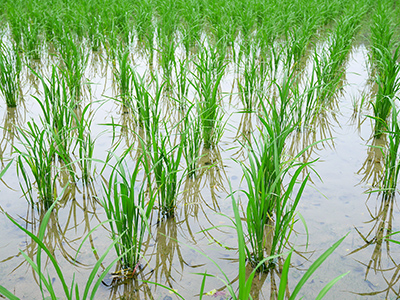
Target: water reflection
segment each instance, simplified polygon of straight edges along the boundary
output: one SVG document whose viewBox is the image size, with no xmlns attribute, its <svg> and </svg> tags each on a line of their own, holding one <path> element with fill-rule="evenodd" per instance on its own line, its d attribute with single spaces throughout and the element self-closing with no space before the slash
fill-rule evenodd
<svg viewBox="0 0 400 300">
<path fill-rule="evenodd" d="M 380 294 L 384 294 L 386 299 L 392 298 L 393 294 L 397 297 L 400 297 L 398 285 L 400 278 L 400 262 L 397 257 L 398 246 L 386 238 L 393 232 L 394 210 L 396 206 L 396 201 L 395 197 L 379 195 L 377 199 L 376 207 L 374 212 L 368 208 L 371 219 L 365 223 L 371 224 L 372 228 L 365 234 L 361 233 L 361 229 L 355 228 L 364 243 L 362 246 L 352 251 L 349 255 L 353 255 L 358 252 L 364 251 L 368 251 L 372 252 L 368 261 L 358 261 L 365 269 L 364 280 L 372 291 L 368 292 L 354 292 L 362 296 L 374 296 Z M 386 286 L 373 285 L 372 282 L 377 282 L 371 278 L 380 275 L 386 284 Z"/>
</svg>

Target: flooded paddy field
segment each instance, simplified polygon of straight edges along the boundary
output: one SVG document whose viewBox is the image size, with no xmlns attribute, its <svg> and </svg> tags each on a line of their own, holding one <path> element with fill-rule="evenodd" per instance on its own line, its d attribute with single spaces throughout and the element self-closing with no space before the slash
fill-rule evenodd
<svg viewBox="0 0 400 300">
<path fill-rule="evenodd" d="M 398 115 L 399 67 L 398 29 L 395 20 L 399 12 L 394 2 L 337 1 L 331 5 L 318 1 L 308 3 L 285 1 L 278 6 L 274 2 L 204 1 L 183 3 L 152 1 L 133 4 L 128 1 L 107 1 L 100 10 L 98 4 L 52 2 L 47 11 L 30 3 L 24 8 L 21 1 L 5 1 L 3 14 L 0 73 L 11 75 L 1 77 L 0 144 L 2 169 L 0 229 L 0 294 L 11 299 L 70 299 L 83 298 L 106 299 L 319 299 L 396 299 L 399 295 L 399 212 L 397 190 L 400 135 Z M 319 293 L 331 282 L 332 286 L 325 296 Z M 246 290 L 246 279 L 253 281 Z"/>
</svg>

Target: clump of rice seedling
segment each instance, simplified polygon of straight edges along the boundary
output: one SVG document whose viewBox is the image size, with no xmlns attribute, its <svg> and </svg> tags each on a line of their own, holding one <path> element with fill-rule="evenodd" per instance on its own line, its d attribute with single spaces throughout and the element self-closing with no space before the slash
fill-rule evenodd
<svg viewBox="0 0 400 300">
<path fill-rule="evenodd" d="M 195 63 L 197 71 L 193 76 L 195 81 L 191 82 L 196 91 L 199 98 L 196 101 L 197 112 L 201 121 L 202 139 L 204 143 L 204 148 L 209 149 L 219 141 L 223 129 L 222 120 L 222 111 L 218 89 L 223 76 L 226 66 L 218 57 L 218 53 L 211 49 L 207 49 L 203 46 L 198 58 L 198 61 Z"/>
<path fill-rule="evenodd" d="M 239 94 L 246 112 L 251 112 L 257 105 L 262 99 L 262 97 L 258 97 L 262 94 L 261 92 L 266 79 L 266 74 L 262 70 L 264 66 L 262 62 L 258 61 L 258 52 L 253 47 L 249 56 L 244 58 L 243 82 L 238 81 Z"/>
<path fill-rule="evenodd" d="M 176 200 L 183 178 L 179 179 L 178 174 L 180 171 L 180 164 L 183 157 L 184 145 L 183 141 L 179 140 L 174 146 L 173 135 L 170 129 L 169 131 L 166 124 L 164 124 L 165 134 L 159 131 L 152 131 L 152 142 L 151 149 L 149 154 L 151 158 L 152 167 L 152 171 L 154 174 L 158 197 L 159 209 L 162 215 L 168 218 L 174 216 L 176 205 Z"/>
<path fill-rule="evenodd" d="M 54 157 L 57 150 L 53 142 L 48 137 L 49 134 L 47 128 L 41 128 L 34 122 L 27 122 L 27 129 L 17 128 L 19 136 L 20 142 L 23 148 L 14 147 L 18 155 L 17 160 L 17 170 L 19 175 L 23 177 L 20 183 L 21 188 L 24 194 L 30 201 L 33 206 L 35 202 L 33 195 L 33 185 L 27 169 L 29 169 L 34 179 L 39 199 L 39 200 L 44 202 L 46 208 L 49 208 L 56 198 L 56 190 L 54 162 Z"/>
<path fill-rule="evenodd" d="M 360 26 L 359 23 L 360 17 L 362 13 L 342 17 L 337 23 L 336 30 L 332 32 L 328 39 L 328 47 L 324 53 L 319 57 L 315 52 L 314 59 L 314 67 L 317 77 L 317 83 L 319 86 L 319 98 L 321 102 L 332 98 L 340 84 L 341 79 L 344 73 L 344 69 L 343 67 L 349 53 L 354 35 Z"/>
<path fill-rule="evenodd" d="M 140 168 L 142 164 L 146 169 L 147 163 L 142 163 L 143 157 L 136 161 L 133 171 L 129 171 L 126 154 L 119 159 L 116 165 L 111 173 L 108 185 L 104 185 L 104 190 L 106 198 L 103 204 L 108 218 L 110 221 L 111 232 L 113 241 L 118 240 L 114 245 L 117 254 L 121 259 L 121 264 L 122 268 L 133 274 L 135 267 L 138 263 L 142 255 L 142 248 L 149 220 L 153 207 L 155 198 L 151 192 L 149 196 L 146 196 L 146 191 L 147 181 L 146 176 L 138 186 Z M 144 170 L 147 174 L 150 170 Z"/>
<path fill-rule="evenodd" d="M 189 81 L 188 76 L 189 70 L 188 72 L 189 66 L 188 59 L 180 60 L 179 58 L 179 63 L 175 63 L 175 73 L 177 77 L 176 82 L 176 99 L 179 104 L 180 108 L 182 109 L 186 106 L 187 98 L 189 90 Z M 179 65 L 179 70 L 178 68 Z"/>
<path fill-rule="evenodd" d="M 192 177 L 196 177 L 196 172 L 198 169 L 197 165 L 200 158 L 201 142 L 201 126 L 200 119 L 192 110 L 194 106 L 192 105 L 185 114 L 183 122 L 184 127 L 181 133 L 181 137 L 184 149 L 184 157 L 186 161 L 187 174 L 189 178 Z"/>
<path fill-rule="evenodd" d="M 73 100 L 68 94 L 65 79 L 59 76 L 57 67 L 53 66 L 51 76 L 50 78 L 45 78 L 33 71 L 32 71 L 42 82 L 44 93 L 44 99 L 40 99 L 34 95 L 34 97 L 40 106 L 43 113 L 41 120 L 47 131 L 49 141 L 51 141 L 56 149 L 56 153 L 64 162 L 71 175 L 71 178 L 74 178 L 74 172 L 71 157 L 71 147 L 73 139 L 73 135 L 72 135 L 74 126 L 73 119 L 75 104 Z"/>
<path fill-rule="evenodd" d="M 19 99 L 20 91 L 20 74 L 22 66 L 21 65 L 21 60 L 18 52 L 16 48 L 1 42 L 0 47 L 0 90 L 4 97 L 8 107 L 16 107 Z"/>
<path fill-rule="evenodd" d="M 24 52 L 32 59 L 40 59 L 41 53 L 41 42 L 40 35 L 42 30 L 41 25 L 37 18 L 25 15 L 25 20 L 23 20 L 23 26 L 20 28 L 22 29 L 23 45 Z"/>
<path fill-rule="evenodd" d="M 294 114 L 295 100 L 291 99 L 292 74 L 285 76 L 281 85 L 277 84 L 279 98 L 269 100 L 269 109 L 263 104 L 263 116 L 259 116 L 263 127 L 260 131 L 260 141 L 255 140 L 248 144 L 249 156 L 249 166 L 242 163 L 242 167 L 247 185 L 247 190 L 243 191 L 249 200 L 246 211 L 248 233 L 251 247 L 251 251 L 247 251 L 248 258 L 255 266 L 266 257 L 282 253 L 288 237 L 292 231 L 295 211 L 308 179 L 309 174 L 303 179 L 300 187 L 297 191 L 294 201 L 291 203 L 295 185 L 303 171 L 309 163 L 301 163 L 295 162 L 305 150 L 302 151 L 293 158 L 285 158 L 285 145 L 289 136 L 297 127 L 296 118 Z M 295 172 L 290 178 L 287 186 L 283 186 L 284 179 L 288 177 L 291 170 Z M 265 245 L 267 236 L 271 237 L 270 246 L 267 251 Z"/>
<path fill-rule="evenodd" d="M 131 65 L 129 61 L 130 52 L 127 50 L 123 51 L 122 46 L 120 46 L 117 56 L 118 64 L 118 69 L 114 71 L 114 76 L 119 84 L 120 91 L 120 95 L 122 103 L 125 107 L 131 107 L 132 81 L 133 74 L 132 73 L 132 69 Z"/>
<path fill-rule="evenodd" d="M 76 125 L 77 135 L 77 142 L 75 147 L 78 147 L 79 161 L 81 169 L 81 178 L 84 183 L 88 183 L 93 179 L 92 175 L 93 171 L 92 162 L 93 164 L 94 144 L 94 140 L 91 134 L 91 125 L 93 120 L 93 116 L 90 111 L 91 103 L 85 107 L 81 113 L 77 113 L 73 112 L 73 117 Z"/>
<path fill-rule="evenodd" d="M 391 49 L 376 49 L 375 52 L 379 54 L 380 60 L 376 62 L 379 64 L 376 81 L 378 85 L 378 89 L 375 100 L 372 104 L 374 112 L 375 126 L 375 135 L 379 138 L 383 131 L 387 130 L 387 122 L 392 106 L 391 102 L 395 97 L 396 93 L 400 90 L 400 80 L 399 76 L 400 72 L 400 66 L 398 62 L 400 55 L 400 46 L 396 48 L 393 55 Z"/>
<path fill-rule="evenodd" d="M 397 185 L 400 168 L 400 155 L 399 151 L 400 145 L 400 139 L 399 112 L 393 100 L 389 100 L 390 104 L 391 104 L 392 114 L 389 127 L 386 132 L 388 139 L 388 145 L 385 147 L 380 147 L 384 155 L 384 173 L 383 178 L 382 187 L 381 191 L 385 197 L 393 197 L 395 193 Z"/>
<path fill-rule="evenodd" d="M 82 43 L 80 43 L 69 36 L 65 36 L 60 39 L 60 54 L 62 59 L 63 65 L 60 69 L 66 81 L 69 91 L 70 96 L 75 102 L 75 106 L 80 100 L 82 89 L 82 82 L 87 65 L 88 60 L 88 56 L 87 49 Z"/>
</svg>

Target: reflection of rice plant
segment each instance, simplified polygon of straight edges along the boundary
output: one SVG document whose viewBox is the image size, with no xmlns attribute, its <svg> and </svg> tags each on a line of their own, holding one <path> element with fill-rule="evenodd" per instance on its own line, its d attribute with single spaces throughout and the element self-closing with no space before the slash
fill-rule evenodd
<svg viewBox="0 0 400 300">
<path fill-rule="evenodd" d="M 53 279 L 48 272 L 48 268 L 46 268 L 46 274 L 42 268 L 42 251 L 44 251 L 51 262 L 57 274 L 57 276 L 62 285 L 62 288 L 66 299 L 70 300 L 75 299 L 93 299 L 104 278 L 105 278 L 112 266 L 116 263 L 119 258 L 113 260 L 109 265 L 104 268 L 103 263 L 106 256 L 115 244 L 119 243 L 118 239 L 113 242 L 95 264 L 84 286 L 82 298 L 80 298 L 81 290 L 79 288 L 74 276 L 70 285 L 67 285 L 66 278 L 57 261 L 52 251 L 47 248 L 43 241 L 44 241 L 47 226 L 54 207 L 56 203 L 55 201 L 44 216 L 40 225 L 38 236 L 29 231 L 8 215 L 7 216 L 11 222 L 28 235 L 38 246 L 38 250 L 36 256 L 36 261 L 26 253 L 20 250 L 23 257 L 31 266 L 39 278 L 39 287 L 42 295 L 42 299 L 60 299 L 56 294 L 53 284 Z M 0 286 L 0 294 L 1 294 L 12 300 L 17 300 L 20 299 L 2 286 Z M 79 247 L 75 259 L 76 259 L 83 244 L 92 233 L 93 229 L 87 235 Z M 97 274 L 102 267 L 103 269 L 101 275 Z M 48 292 L 51 297 L 45 297 Z M 57 199 L 61 199 L 61 194 Z"/>
<path fill-rule="evenodd" d="M 19 54 L 16 48 L 5 44 L 1 42 L 0 55 L 0 90 L 4 97 L 6 101 L 7 107 L 16 107 L 20 93 L 20 82 L 21 62 Z"/>
<path fill-rule="evenodd" d="M 193 74 L 195 81 L 192 85 L 194 86 L 199 98 L 197 101 L 197 111 L 201 121 L 202 137 L 204 143 L 204 147 L 208 149 L 219 141 L 223 129 L 222 120 L 222 109 L 220 105 L 220 97 L 218 91 L 219 86 L 223 76 L 226 65 L 222 64 L 217 53 L 213 50 L 204 48 L 200 51 L 198 62 L 195 62 L 197 73 Z"/>
<path fill-rule="evenodd" d="M 26 169 L 29 169 L 34 178 L 38 194 L 40 200 L 44 201 L 48 208 L 52 204 L 55 199 L 56 187 L 55 183 L 53 162 L 56 149 L 51 140 L 49 140 L 47 130 L 39 127 L 35 122 L 27 122 L 27 129 L 18 128 L 19 138 L 23 149 L 15 148 L 16 152 L 19 154 L 17 160 L 17 169 L 23 180 L 20 183 L 21 188 L 28 199 L 34 204 L 32 183 L 29 175 Z M 21 185 L 25 184 L 25 188 Z"/>
<path fill-rule="evenodd" d="M 148 226 L 148 220 L 152 211 L 154 202 L 154 198 L 151 192 L 148 200 L 146 196 L 146 179 L 138 186 L 137 181 L 139 180 L 138 175 L 140 170 L 141 160 L 137 161 L 133 171 L 134 172 L 130 172 L 126 162 L 126 156 L 119 159 L 110 176 L 108 185 L 104 185 L 104 189 L 106 197 L 103 205 L 110 223 L 113 241 L 120 240 L 114 246 L 118 256 L 121 257 L 121 262 L 123 269 L 127 269 L 133 271 L 140 258 L 144 239 L 146 232 L 146 226 Z"/>
</svg>

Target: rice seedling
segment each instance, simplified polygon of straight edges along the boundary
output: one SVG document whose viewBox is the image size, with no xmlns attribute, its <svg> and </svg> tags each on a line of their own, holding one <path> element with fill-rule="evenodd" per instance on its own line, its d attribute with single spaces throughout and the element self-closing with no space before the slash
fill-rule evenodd
<svg viewBox="0 0 400 300">
<path fill-rule="evenodd" d="M 388 141 L 388 145 L 378 146 L 370 146 L 380 149 L 383 155 L 384 163 L 384 172 L 382 180 L 381 189 L 377 190 L 383 193 L 384 197 L 389 198 L 394 196 L 396 189 L 400 168 L 399 151 L 400 143 L 400 139 L 399 112 L 394 101 L 390 99 L 388 100 L 391 105 L 391 114 L 392 114 L 389 126 L 391 126 L 385 132 L 387 135 Z"/>
<path fill-rule="evenodd" d="M 245 59 L 244 65 L 243 76 L 244 83 L 238 82 L 238 87 L 242 103 L 246 112 L 251 112 L 256 104 L 256 96 L 258 95 L 257 90 L 261 88 L 263 81 L 260 76 L 258 69 L 259 65 L 257 65 L 256 58 L 256 51 L 253 51 L 249 57 Z"/>
<path fill-rule="evenodd" d="M 63 65 L 60 69 L 63 76 L 69 89 L 69 94 L 72 99 L 74 99 L 75 105 L 80 101 L 82 90 L 82 82 L 87 65 L 88 57 L 87 48 L 83 45 L 69 36 L 64 36 L 60 41 L 60 54 L 62 59 Z"/>
<path fill-rule="evenodd" d="M 176 82 L 176 99 L 179 104 L 180 109 L 183 109 L 186 105 L 189 90 L 189 86 L 190 86 L 188 77 L 189 67 L 188 59 L 184 59 L 184 60 L 179 59 L 178 63 L 175 64 L 175 73 L 177 77 Z M 179 65 L 179 70 L 178 68 Z"/>
<path fill-rule="evenodd" d="M 8 45 L 1 41 L 0 46 L 0 90 L 4 97 L 8 107 L 16 107 L 19 99 L 20 93 L 20 75 L 22 66 L 20 56 L 16 48 L 13 46 Z"/>
<path fill-rule="evenodd" d="M 113 260 L 109 265 L 104 268 L 103 264 L 106 257 L 114 245 L 118 244 L 118 240 L 116 240 L 108 247 L 104 253 L 98 260 L 94 266 L 87 280 L 82 294 L 74 275 L 71 283 L 69 285 L 66 281 L 66 277 L 59 266 L 54 254 L 51 250 L 48 249 L 44 243 L 44 240 L 48 223 L 54 208 L 63 193 L 62 193 L 53 204 L 49 208 L 44 216 L 40 225 L 39 231 L 37 236 L 22 226 L 15 220 L 10 215 L 6 214 L 9 220 L 32 239 L 37 244 L 38 248 L 35 261 L 26 253 L 20 250 L 20 252 L 26 261 L 30 264 L 34 271 L 38 275 L 39 287 L 43 299 L 47 299 L 49 298 L 53 300 L 59 299 L 53 285 L 53 280 L 49 272 L 48 268 L 46 268 L 46 273 L 42 268 L 42 252 L 44 251 L 48 258 L 51 262 L 57 275 L 55 276 L 60 280 L 65 298 L 70 300 L 75 299 L 94 299 L 96 293 L 105 277 L 114 264 L 118 261 L 119 257 Z M 19 298 L 2 286 L 0 286 L 0 293 L 11 300 L 18 300 Z M 84 239 L 78 249 L 75 258 L 75 262 L 83 244 L 96 228 L 105 223 L 101 223 L 101 224 L 92 229 Z M 104 269 L 99 276 L 98 273 L 100 268 Z M 46 297 L 45 292 L 49 293 L 50 297 Z M 96 274 L 99 277 L 96 279 Z"/>
<path fill-rule="evenodd" d="M 79 161 L 81 169 L 81 178 L 83 182 L 87 184 L 93 179 L 92 175 L 93 171 L 93 167 L 92 165 L 94 160 L 93 156 L 94 152 L 94 144 L 95 140 L 91 137 L 91 126 L 93 119 L 93 115 L 90 110 L 92 103 L 89 103 L 80 114 L 73 112 L 72 116 L 73 116 L 76 125 L 77 135 L 77 142 L 75 147 L 78 147 Z"/>
<path fill-rule="evenodd" d="M 53 66 L 51 76 L 50 78 L 45 78 L 32 70 L 33 74 L 41 80 L 44 92 L 44 99 L 39 99 L 38 97 L 34 96 L 42 111 L 43 115 L 41 118 L 42 123 L 46 129 L 46 132 L 49 143 L 53 143 L 56 150 L 56 153 L 65 164 L 70 173 L 72 180 L 75 176 L 71 158 L 71 148 L 73 140 L 73 131 L 74 126 L 73 119 L 75 104 L 73 100 L 68 94 L 65 80 L 59 76 L 57 67 Z"/>
<path fill-rule="evenodd" d="M 172 131 L 167 129 L 167 125 L 164 123 L 165 134 L 158 131 L 156 132 L 152 131 L 152 142 L 151 149 L 149 154 L 151 158 L 152 167 L 152 171 L 154 174 L 158 197 L 159 208 L 161 215 L 168 218 L 174 216 L 176 205 L 176 200 L 182 181 L 183 175 L 179 180 L 178 175 L 180 171 L 180 166 L 184 150 L 184 144 L 182 140 L 174 145 Z"/>
<path fill-rule="evenodd" d="M 395 49 L 393 55 L 391 49 L 375 49 L 375 53 L 379 53 L 380 60 L 376 62 L 380 65 L 379 66 L 376 81 L 378 85 L 378 89 L 374 103 L 372 103 L 374 113 L 375 125 L 375 134 L 377 138 L 383 133 L 382 132 L 387 130 L 387 122 L 392 106 L 391 102 L 394 98 L 396 94 L 400 89 L 400 80 L 399 76 L 400 72 L 400 66 L 397 61 L 400 57 L 400 46 Z"/>
<path fill-rule="evenodd" d="M 297 99 L 290 99 L 293 73 L 285 76 L 281 85 L 277 84 L 279 99 L 269 100 L 269 112 L 264 104 L 262 106 L 264 115 L 259 117 L 263 127 L 260 131 L 260 141 L 255 140 L 248 144 L 249 158 L 249 167 L 242 162 L 242 168 L 247 185 L 247 189 L 243 191 L 249 200 L 246 211 L 247 225 L 251 251 L 247 251 L 249 261 L 255 266 L 267 256 L 282 253 L 288 238 L 292 231 L 295 210 L 307 182 L 309 174 L 304 178 L 300 187 L 297 191 L 293 203 L 289 203 L 295 190 L 295 185 L 303 171 L 310 163 L 301 163 L 295 162 L 307 148 L 292 158 L 285 158 L 285 146 L 287 138 L 298 126 L 295 120 L 294 109 Z M 269 253 L 265 253 L 266 249 L 265 245 L 267 236 L 271 236 L 271 243 Z M 286 187 L 282 186 L 292 169 L 294 173 L 290 178 Z"/>
<path fill-rule="evenodd" d="M 119 84 L 120 91 L 120 95 L 122 103 L 125 107 L 131 107 L 132 82 L 132 68 L 129 60 L 130 54 L 129 50 L 123 50 L 122 45 L 120 45 L 117 56 L 118 62 L 118 69 L 114 71 L 114 76 L 116 80 Z"/>
<path fill-rule="evenodd" d="M 56 187 L 53 160 L 57 150 L 53 142 L 48 139 L 48 130 L 45 128 L 40 128 L 35 122 L 27 122 L 27 129 L 17 128 L 21 145 L 22 145 L 23 149 L 19 149 L 15 145 L 14 148 L 18 156 L 16 160 L 18 175 L 22 176 L 22 180 L 20 183 L 21 189 L 27 199 L 29 199 L 32 205 L 35 203 L 33 195 L 33 186 L 27 168 L 30 170 L 34 179 L 39 199 L 45 203 L 49 208 L 56 198 Z"/>
<path fill-rule="evenodd" d="M 201 156 L 200 154 L 201 144 L 201 126 L 199 117 L 192 111 L 194 107 L 193 104 L 185 114 L 183 122 L 184 127 L 181 133 L 181 138 L 183 145 L 184 157 L 186 161 L 187 174 L 189 178 L 196 177 L 196 172 L 198 169 L 198 163 Z"/>
<path fill-rule="evenodd" d="M 146 229 L 149 225 L 149 220 L 154 204 L 155 198 L 152 192 L 147 196 L 146 193 L 147 179 L 145 177 L 139 187 L 137 183 L 140 179 L 139 175 L 141 164 L 145 169 L 145 174 L 150 172 L 145 168 L 149 165 L 141 160 L 146 157 L 139 158 L 135 164 L 132 173 L 129 169 L 125 155 L 118 159 L 116 166 L 114 167 L 107 185 L 103 186 L 106 197 L 103 203 L 108 219 L 112 221 L 110 223 L 112 238 L 114 240 L 120 240 L 114 246 L 118 256 L 121 257 L 121 263 L 122 269 L 132 273 L 141 258 L 143 242 L 146 234 Z"/>
<path fill-rule="evenodd" d="M 317 78 L 317 83 L 320 87 L 319 98 L 321 102 L 331 99 L 340 85 L 341 79 L 344 73 L 344 65 L 351 47 L 352 41 L 355 34 L 359 27 L 359 20 L 364 11 L 359 12 L 346 17 L 346 15 L 337 21 L 337 25 L 335 31 L 331 33 L 328 39 L 328 48 L 320 56 L 315 51 L 314 58 L 314 68 Z"/>
<path fill-rule="evenodd" d="M 25 18 L 22 22 L 23 26 L 21 26 L 22 32 L 23 49 L 30 59 L 40 59 L 41 55 L 41 40 L 40 35 L 42 30 L 41 25 L 38 19 L 34 17 L 26 16 L 25 14 Z"/>
<path fill-rule="evenodd" d="M 223 118 L 218 89 L 223 76 L 226 64 L 224 64 L 217 58 L 218 54 L 213 50 L 204 48 L 204 45 L 199 55 L 198 62 L 195 62 L 197 73 L 193 74 L 195 82 L 190 82 L 195 89 L 199 98 L 196 103 L 197 112 L 201 121 L 202 139 L 204 143 L 204 147 L 207 149 L 218 143 L 223 130 L 222 118 Z"/>
</svg>

